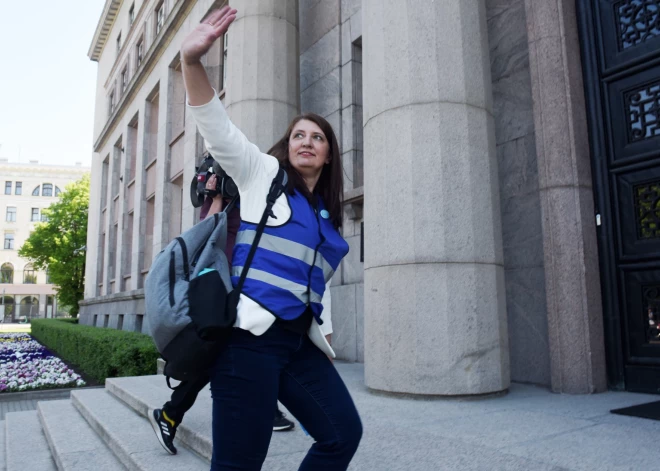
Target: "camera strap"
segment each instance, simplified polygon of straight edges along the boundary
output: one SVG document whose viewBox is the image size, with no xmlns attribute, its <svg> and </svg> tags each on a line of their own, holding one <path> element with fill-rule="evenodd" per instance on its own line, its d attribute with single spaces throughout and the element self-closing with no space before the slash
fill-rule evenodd
<svg viewBox="0 0 660 471">
<path fill-rule="evenodd" d="M 237 193 L 237 195 L 233 197 L 227 205 L 223 208 L 222 212 L 226 213 L 228 215 L 234 207 L 238 200 L 239 200 L 239 196 Z"/>
</svg>

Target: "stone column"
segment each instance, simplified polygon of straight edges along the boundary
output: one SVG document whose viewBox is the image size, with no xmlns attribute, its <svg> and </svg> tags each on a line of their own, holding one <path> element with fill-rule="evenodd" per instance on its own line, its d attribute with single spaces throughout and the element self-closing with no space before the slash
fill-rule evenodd
<svg viewBox="0 0 660 471">
<path fill-rule="evenodd" d="M 363 0 L 364 159 L 365 169 L 365 380 L 369 388 L 394 392 L 436 395 L 464 395 L 490 393 L 507 389 L 510 382 L 508 342 L 498 183 L 488 43 L 484 0 Z"/>
<path fill-rule="evenodd" d="M 37 316 L 45 318 L 46 316 L 46 294 L 39 294 L 38 297 L 39 303 Z"/>
<path fill-rule="evenodd" d="M 117 167 L 119 160 L 116 155 L 120 152 L 115 145 L 109 145 L 109 162 L 107 178 L 105 203 L 105 215 L 102 214 L 103 227 L 101 233 L 105 232 L 105 244 L 103 257 L 102 278 L 103 285 L 100 295 L 107 295 L 112 294 L 112 289 L 111 284 L 114 279 L 114 273 L 111 269 L 111 262 L 115 257 L 115 242 L 112 237 L 112 230 L 114 222 L 114 198 L 115 179 L 118 179 L 119 173 Z"/>
<path fill-rule="evenodd" d="M 94 152 L 92 155 L 92 165 L 89 200 L 88 225 L 86 248 L 85 281 L 84 299 L 96 297 L 98 282 L 98 261 L 102 255 L 98 253 L 100 246 L 99 242 L 101 213 L 101 205 L 102 171 L 103 159 L 100 154 Z"/>
<path fill-rule="evenodd" d="M 134 221 L 131 260 L 131 278 L 132 290 L 141 289 L 143 286 L 143 279 L 142 270 L 144 261 L 146 233 L 145 233 L 146 207 L 145 195 L 146 189 L 145 154 L 147 152 L 149 139 L 149 117 L 148 106 L 143 102 L 139 108 L 138 113 L 138 131 L 136 147 L 136 162 L 134 201 Z"/>
<path fill-rule="evenodd" d="M 298 0 L 236 0 L 230 5 L 238 10 L 238 16 L 228 33 L 228 70 L 225 105 L 234 124 L 265 153 L 285 132 L 290 120 L 299 113 L 299 49 L 298 26 Z"/>
<path fill-rule="evenodd" d="M 525 0 L 527 19 L 538 163 L 542 213 L 549 340 L 551 360 L 551 383 L 553 391 L 567 393 L 590 393 L 606 390 L 606 374 L 599 269 L 587 124 L 575 5 L 574 0 Z"/>
<path fill-rule="evenodd" d="M 156 256 L 171 240 L 169 236 L 169 221 L 171 206 L 171 192 L 164 190 L 169 188 L 170 151 L 171 129 L 170 123 L 172 118 L 170 113 L 172 94 L 172 75 L 169 68 L 160 70 L 161 78 L 159 90 L 158 126 L 157 139 L 156 187 L 156 195 L 154 213 L 153 244 L 151 259 L 151 264 Z"/>
</svg>

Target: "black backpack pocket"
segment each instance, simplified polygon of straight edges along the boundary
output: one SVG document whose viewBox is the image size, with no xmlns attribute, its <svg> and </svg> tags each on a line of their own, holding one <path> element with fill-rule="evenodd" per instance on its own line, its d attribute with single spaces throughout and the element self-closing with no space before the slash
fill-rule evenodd
<svg viewBox="0 0 660 471">
<path fill-rule="evenodd" d="M 195 326 L 191 322 L 171 340 L 161 354 L 166 361 L 164 372 L 165 375 L 180 381 L 187 381 L 206 374 L 227 344 L 232 329 L 223 329 L 215 340 L 211 341 L 202 339 L 198 334 Z"/>
<path fill-rule="evenodd" d="M 221 338 L 224 330 L 232 328 L 236 318 L 235 310 L 227 310 L 227 291 L 218 271 L 213 270 L 196 277 L 190 281 L 188 289 L 189 313 L 198 335 L 205 340 L 212 340 Z"/>
</svg>

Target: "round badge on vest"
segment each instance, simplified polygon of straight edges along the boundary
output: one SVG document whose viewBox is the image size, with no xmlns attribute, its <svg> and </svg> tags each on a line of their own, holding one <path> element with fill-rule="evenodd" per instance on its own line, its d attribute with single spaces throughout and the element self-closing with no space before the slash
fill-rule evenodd
<svg viewBox="0 0 660 471">
<path fill-rule="evenodd" d="M 328 211 L 324 209 L 320 212 L 321 217 L 325 219 L 329 219 L 330 215 Z"/>
</svg>

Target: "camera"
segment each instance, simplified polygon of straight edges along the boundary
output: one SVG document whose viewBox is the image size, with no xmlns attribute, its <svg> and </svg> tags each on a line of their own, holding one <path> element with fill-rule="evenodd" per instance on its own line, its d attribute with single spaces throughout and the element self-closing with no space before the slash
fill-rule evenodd
<svg viewBox="0 0 660 471">
<path fill-rule="evenodd" d="M 220 194 L 223 198 L 233 200 L 238 197 L 238 188 L 234 182 L 218 163 L 209 153 L 204 153 L 202 162 L 196 169 L 196 174 L 191 182 L 190 193 L 192 203 L 194 207 L 202 207 L 206 196 L 214 197 Z M 214 173 L 216 176 L 216 189 L 207 189 L 206 184 Z"/>
</svg>

